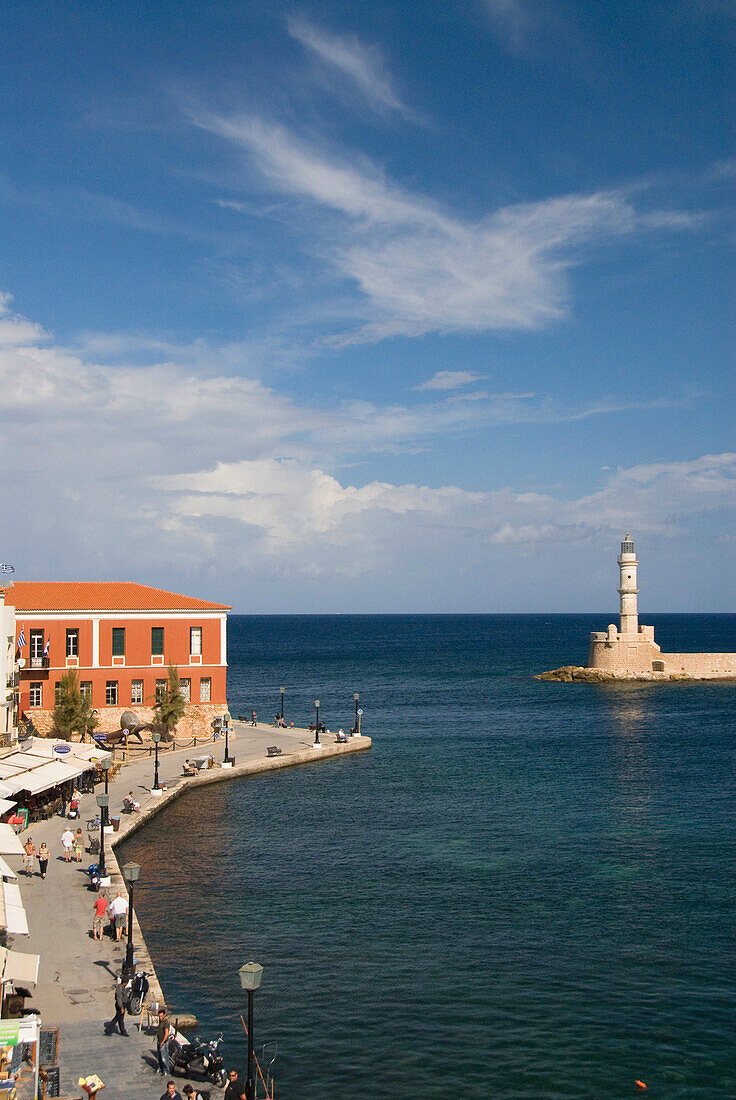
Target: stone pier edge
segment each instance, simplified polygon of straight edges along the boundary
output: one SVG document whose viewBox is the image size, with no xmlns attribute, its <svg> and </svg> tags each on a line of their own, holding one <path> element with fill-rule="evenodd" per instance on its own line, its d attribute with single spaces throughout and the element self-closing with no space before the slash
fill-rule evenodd
<svg viewBox="0 0 736 1100">
<path fill-rule="evenodd" d="M 369 749 L 372 743 L 370 736 L 362 735 L 345 743 L 323 744 L 321 749 L 308 748 L 282 756 L 248 761 L 230 768 L 214 767 L 195 776 L 181 778 L 174 787 L 159 796 L 152 795 L 138 814 L 121 819 L 119 832 L 108 835 L 108 846 L 106 850 L 106 867 L 110 880 L 109 893 L 113 895 L 119 890 L 128 895 L 128 890 L 115 851 L 117 847 L 167 807 L 194 787 L 260 774 L 324 760 Z M 134 952 L 137 968 L 145 970 L 149 981 L 148 1002 L 167 1003 L 149 950 L 137 919 L 134 894 L 133 919 Z"/>
</svg>

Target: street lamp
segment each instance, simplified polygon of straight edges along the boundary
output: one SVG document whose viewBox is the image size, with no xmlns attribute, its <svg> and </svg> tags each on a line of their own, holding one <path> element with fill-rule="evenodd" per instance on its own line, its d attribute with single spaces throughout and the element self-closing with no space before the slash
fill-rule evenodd
<svg viewBox="0 0 736 1100">
<path fill-rule="evenodd" d="M 354 732 L 356 736 L 358 733 L 358 721 L 359 717 L 358 713 L 359 701 L 359 693 L 354 693 L 355 711 L 355 719 Z"/>
<path fill-rule="evenodd" d="M 256 963 L 250 961 L 239 969 L 241 988 L 248 993 L 248 1047 L 247 1078 L 245 1092 L 246 1100 L 255 1100 L 255 1083 L 253 1071 L 253 998 L 255 990 L 259 988 L 263 971 L 263 967 Z"/>
<path fill-rule="evenodd" d="M 123 980 L 127 980 L 133 977 L 135 972 L 133 940 L 133 891 L 134 883 L 138 880 L 140 872 L 140 866 L 132 861 L 124 865 L 122 869 L 124 878 L 128 888 L 129 901 L 128 916 L 128 937 L 125 960 L 122 971 Z"/>
<path fill-rule="evenodd" d="M 224 758 L 226 762 L 232 762 L 234 759 L 230 757 L 228 736 L 230 731 L 230 715 L 227 711 L 223 716 L 225 739 L 225 754 Z"/>
<path fill-rule="evenodd" d="M 104 776 L 105 788 L 104 792 L 107 797 L 108 794 L 108 782 L 109 772 L 112 765 L 112 760 L 110 756 L 106 756 L 101 762 L 101 766 L 104 772 Z M 109 803 L 104 808 L 101 815 L 103 822 L 103 826 L 107 827 L 109 824 Z"/>
<path fill-rule="evenodd" d="M 104 822 L 109 804 L 109 795 L 105 794 L 96 795 L 96 799 L 100 812 L 100 857 L 98 865 L 99 874 L 101 879 L 106 877 L 105 844 Z"/>
<path fill-rule="evenodd" d="M 280 693 L 280 716 L 283 723 L 284 717 L 284 705 L 285 687 L 281 686 L 279 689 Z"/>
<path fill-rule="evenodd" d="M 315 738 L 314 745 L 315 747 L 320 745 L 319 730 L 319 717 L 320 701 L 315 699 L 316 716 L 315 729 Z"/>
<path fill-rule="evenodd" d="M 154 778 L 154 782 L 153 791 L 159 791 L 159 744 L 161 740 L 161 734 L 155 731 L 152 735 L 155 751 Z"/>
</svg>

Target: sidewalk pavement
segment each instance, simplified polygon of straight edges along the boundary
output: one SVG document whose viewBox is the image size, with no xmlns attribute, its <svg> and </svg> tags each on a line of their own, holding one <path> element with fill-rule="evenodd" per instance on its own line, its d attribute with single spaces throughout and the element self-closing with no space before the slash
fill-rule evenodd
<svg viewBox="0 0 736 1100">
<path fill-rule="evenodd" d="M 61 1096 L 81 1095 L 77 1077 L 96 1072 L 106 1084 L 104 1100 L 158 1098 L 164 1090 L 165 1078 L 156 1077 L 155 1039 L 138 1030 L 138 1018 L 127 1018 L 128 1037 L 104 1034 L 103 1023 L 112 1017 L 115 978 L 124 960 L 126 938 L 115 944 L 107 936 L 100 942 L 91 938 L 92 908 L 96 895 L 87 888 L 86 867 L 97 859 L 85 853 L 82 863 L 65 864 L 59 839 L 66 826 L 61 816 L 31 825 L 22 838 L 32 837 L 36 848 L 45 840 L 51 852 L 47 878 L 42 880 L 37 870 L 31 878 L 21 874 L 22 857 L 7 857 L 18 874 L 30 932 L 28 937 L 15 936 L 15 948 L 40 955 L 39 981 L 31 1004 L 40 1010 L 44 1025 L 60 1026 Z M 199 778 L 202 782 L 254 770 L 265 760 L 267 746 L 279 745 L 285 755 L 273 764 L 321 759 L 347 747 L 334 745 L 334 735 L 323 735 L 326 752 L 312 749 L 313 733 L 297 728 L 281 729 L 237 722 L 228 749 L 237 762 L 234 771 L 203 772 Z M 150 795 L 154 766 L 153 756 L 145 750 L 125 765 L 110 786 L 110 816 L 118 816 L 130 789 L 141 806 L 141 813 L 123 817 L 115 843 L 161 802 L 161 796 Z M 181 782 L 183 760 L 215 751 L 211 743 L 173 751 L 168 746 L 159 752 L 159 783 L 174 788 Z M 86 835 L 98 835 L 86 825 L 98 812 L 94 794 L 82 795 L 79 821 L 69 823 L 73 831 L 80 823 Z M 107 862 L 113 878 L 107 895 L 125 887 L 107 836 Z M 148 951 L 134 920 L 134 940 L 138 964 L 148 971 Z M 363 737 L 361 744 L 349 744 L 348 748 L 369 748 L 371 739 Z M 150 998 L 157 1000 L 158 981 L 153 979 Z M 222 739 L 216 743 L 220 762 L 225 751 Z M 214 1086 L 208 1085 L 213 1098 L 222 1094 Z M 180 1092 L 186 1079 L 175 1078 Z M 186 781 L 186 786 L 198 784 L 198 778 Z"/>
</svg>

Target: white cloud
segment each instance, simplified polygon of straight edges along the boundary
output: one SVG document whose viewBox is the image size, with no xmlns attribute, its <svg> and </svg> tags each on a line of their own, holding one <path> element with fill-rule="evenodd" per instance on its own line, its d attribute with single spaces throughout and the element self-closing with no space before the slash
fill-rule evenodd
<svg viewBox="0 0 736 1100">
<path fill-rule="evenodd" d="M 474 222 L 442 212 L 433 201 L 387 182 L 375 166 L 344 164 L 312 150 L 282 128 L 251 117 L 229 118 L 199 114 L 193 121 L 248 152 L 262 174 L 277 188 L 323 209 L 321 221 L 311 211 L 304 227 L 316 236 L 312 246 L 361 292 L 367 321 L 358 330 L 337 335 L 331 342 L 338 346 L 399 335 L 417 336 L 432 332 L 461 332 L 534 329 L 564 317 L 568 311 L 567 271 L 592 247 L 623 236 L 652 231 L 680 231 L 700 224 L 689 215 L 670 211 L 639 213 L 633 204 L 633 193 L 615 190 L 565 196 L 502 208 Z"/>
<path fill-rule="evenodd" d="M 540 570 L 559 548 L 618 538 L 624 529 L 670 537 L 693 530 L 706 515 L 733 515 L 736 494 L 736 454 L 706 455 L 691 461 L 641 465 L 609 473 L 598 492 L 568 500 L 562 492 L 521 492 L 511 487 L 474 492 L 457 485 L 431 486 L 376 480 L 353 485 L 339 473 L 356 455 L 410 448 L 476 426 L 569 419 L 581 413 L 522 395 L 437 394 L 410 407 L 351 402 L 332 409 L 302 405 L 235 371 L 231 352 L 195 343 L 182 358 L 136 366 L 108 366 L 59 346 L 37 325 L 12 313 L 6 297 L 0 317 L 0 461 L 6 509 L 19 518 L 15 536 L 27 564 L 26 575 L 58 577 L 129 577 L 258 606 L 289 610 L 338 575 L 355 594 L 364 584 L 366 608 L 376 608 L 376 593 L 414 591 L 418 602 L 426 583 L 428 607 L 441 600 L 448 572 L 473 576 L 477 587 L 493 554 L 514 553 L 504 560 L 519 584 L 519 554 L 540 554 Z M 125 347 L 118 336 L 106 348 L 117 357 Z M 454 581 L 447 586 L 446 609 L 453 606 Z M 132 347 L 139 352 L 144 337 L 136 336 Z"/>
<path fill-rule="evenodd" d="M 441 371 L 435 373 L 430 379 L 414 388 L 419 391 L 432 390 L 438 390 L 442 391 L 453 390 L 477 381 L 483 376 L 467 371 Z"/>
<path fill-rule="evenodd" d="M 302 17 L 292 17 L 287 22 L 289 33 L 324 64 L 346 77 L 358 89 L 373 108 L 382 111 L 395 111 L 408 118 L 413 117 L 412 112 L 402 102 L 394 90 L 391 76 L 387 73 L 379 49 L 362 44 L 355 36 L 337 36 L 317 27 Z"/>
</svg>

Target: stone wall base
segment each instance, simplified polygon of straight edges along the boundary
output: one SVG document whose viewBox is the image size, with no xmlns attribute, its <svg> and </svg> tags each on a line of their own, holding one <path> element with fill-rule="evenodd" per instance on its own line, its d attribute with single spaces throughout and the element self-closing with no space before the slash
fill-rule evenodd
<svg viewBox="0 0 736 1100">
<path fill-rule="evenodd" d="M 206 739 L 212 736 L 211 723 L 216 716 L 220 716 L 227 711 L 226 705 L 211 703 L 204 704 L 186 704 L 184 715 L 176 726 L 175 735 L 179 740 L 194 737 Z M 155 716 L 154 708 L 142 706 L 120 706 L 99 708 L 99 724 L 95 732 L 112 732 L 121 729 L 120 720 L 124 711 L 131 711 L 137 715 L 142 723 L 151 722 Z M 35 709 L 30 712 L 30 716 L 40 736 L 46 737 L 53 736 L 53 711 Z"/>
</svg>

